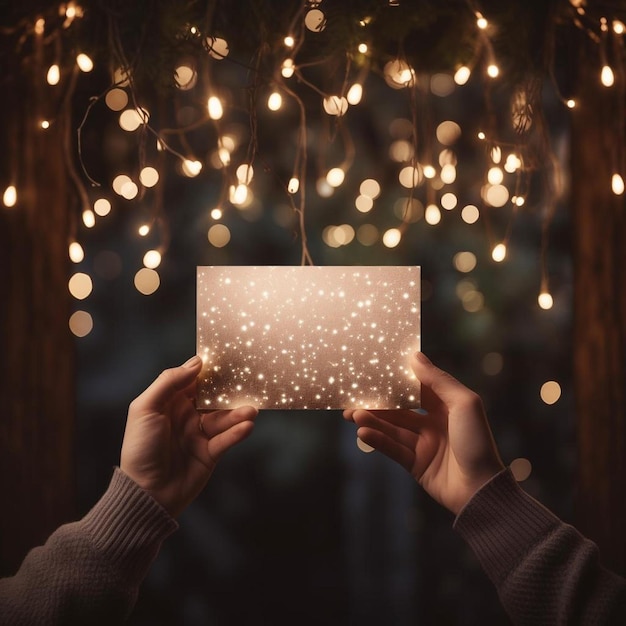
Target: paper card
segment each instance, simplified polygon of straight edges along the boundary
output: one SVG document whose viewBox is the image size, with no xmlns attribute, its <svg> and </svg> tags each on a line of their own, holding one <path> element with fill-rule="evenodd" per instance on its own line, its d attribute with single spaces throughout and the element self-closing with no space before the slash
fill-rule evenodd
<svg viewBox="0 0 626 626">
<path fill-rule="evenodd" d="M 313 267 L 309 266 L 208 266 L 197 268 L 197 353 L 203 358 L 203 368 L 199 376 L 197 406 L 201 411 L 250 404 L 260 409 L 414 408 L 419 406 L 420 389 L 409 364 L 410 355 L 420 349 L 420 268 L 416 266 Z"/>
</svg>

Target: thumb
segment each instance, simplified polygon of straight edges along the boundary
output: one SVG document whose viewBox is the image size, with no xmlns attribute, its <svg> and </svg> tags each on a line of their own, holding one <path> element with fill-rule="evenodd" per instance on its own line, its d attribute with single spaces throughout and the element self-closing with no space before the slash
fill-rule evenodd
<svg viewBox="0 0 626 626">
<path fill-rule="evenodd" d="M 177 392 L 181 391 L 191 384 L 198 374 L 201 368 L 202 361 L 200 357 L 196 355 L 180 366 L 164 370 L 154 381 L 133 403 L 136 409 L 143 410 L 152 410 L 159 409 L 165 405 Z"/>
</svg>

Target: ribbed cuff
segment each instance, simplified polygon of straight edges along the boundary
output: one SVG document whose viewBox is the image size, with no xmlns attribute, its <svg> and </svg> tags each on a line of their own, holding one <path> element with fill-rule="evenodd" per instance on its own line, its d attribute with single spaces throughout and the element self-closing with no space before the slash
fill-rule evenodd
<svg viewBox="0 0 626 626">
<path fill-rule="evenodd" d="M 454 523 L 454 528 L 472 548 L 484 569 L 495 584 L 499 584 L 520 559 L 535 543 L 538 539 L 561 523 L 559 519 L 520 488 L 509 469 L 505 469 L 495 476 L 478 491 L 458 515 Z"/>
<path fill-rule="evenodd" d="M 109 565 L 130 581 L 142 579 L 156 556 L 162 542 L 178 528 L 178 523 L 169 515 L 167 511 L 120 469 L 116 468 L 107 491 L 91 510 L 79 523 L 92 539 L 95 547 Z"/>
</svg>

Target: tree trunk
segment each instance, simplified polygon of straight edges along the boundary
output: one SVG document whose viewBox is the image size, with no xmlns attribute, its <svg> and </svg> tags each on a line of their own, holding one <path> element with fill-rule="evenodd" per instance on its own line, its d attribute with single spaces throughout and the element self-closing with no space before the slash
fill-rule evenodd
<svg viewBox="0 0 626 626">
<path fill-rule="evenodd" d="M 58 110 L 58 103 L 53 110 L 43 111 L 43 103 L 50 103 L 50 95 L 41 98 L 39 91 L 47 87 L 43 64 L 37 63 L 36 50 L 27 67 L 16 73 L 15 81 L 2 99 L 3 122 L 12 150 L 3 156 L 12 170 L 18 190 L 18 204 L 12 208 L 0 207 L 0 349 L 1 353 L 0 390 L 0 492 L 2 496 L 2 514 L 0 518 L 0 576 L 14 572 L 28 550 L 44 540 L 61 523 L 72 517 L 74 500 L 73 421 L 74 393 L 73 381 L 74 349 L 68 326 L 70 296 L 67 289 L 69 221 L 68 194 L 63 154 L 64 122 L 59 116 L 47 131 L 41 128 L 40 121 Z"/>
<path fill-rule="evenodd" d="M 573 251 L 575 266 L 574 305 L 574 342 L 578 448 L 579 454 L 577 502 L 577 525 L 581 531 L 599 544 L 602 560 L 607 566 L 624 574 L 626 570 L 626 406 L 626 223 L 623 196 L 617 196 L 611 192 L 611 178 L 614 171 L 626 175 L 619 165 L 625 137 L 619 135 L 623 122 L 623 94 L 617 86 L 625 77 L 617 76 L 616 88 L 606 89 L 599 82 L 600 61 L 596 44 L 581 46 L 584 57 L 579 64 L 578 92 L 580 96 L 579 106 L 573 111 L 572 146 L 572 201 L 574 232 Z"/>
</svg>

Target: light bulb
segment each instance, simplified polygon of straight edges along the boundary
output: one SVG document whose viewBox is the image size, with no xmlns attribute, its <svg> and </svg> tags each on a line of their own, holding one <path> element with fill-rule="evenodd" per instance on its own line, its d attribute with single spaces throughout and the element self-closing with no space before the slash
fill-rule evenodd
<svg viewBox="0 0 626 626">
<path fill-rule="evenodd" d="M 14 207 L 17 202 L 17 191 L 15 185 L 9 185 L 5 190 L 3 196 L 3 204 L 9 208 Z"/>
<path fill-rule="evenodd" d="M 92 59 L 86 54 L 81 53 L 77 55 L 76 61 L 78 66 L 81 71 L 87 73 L 92 71 L 94 66 Z"/>
<path fill-rule="evenodd" d="M 54 64 L 49 67 L 47 74 L 47 81 L 49 85 L 57 85 L 60 80 L 60 67 L 56 64 Z"/>
<path fill-rule="evenodd" d="M 609 87 L 613 86 L 614 82 L 614 74 L 612 68 L 607 65 L 603 65 L 601 72 L 601 81 L 604 86 Z"/>
</svg>

